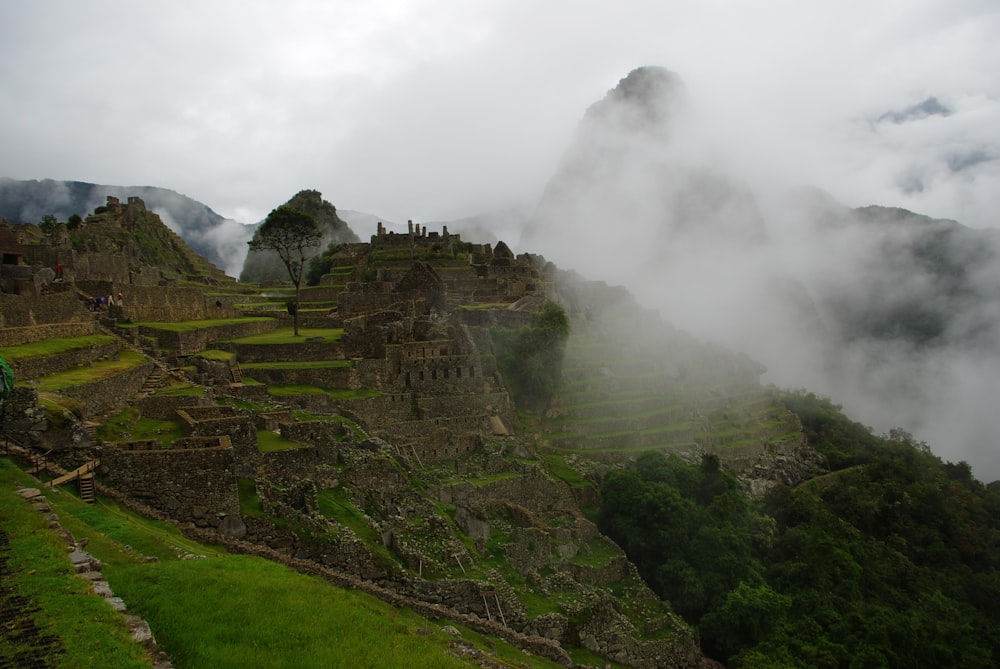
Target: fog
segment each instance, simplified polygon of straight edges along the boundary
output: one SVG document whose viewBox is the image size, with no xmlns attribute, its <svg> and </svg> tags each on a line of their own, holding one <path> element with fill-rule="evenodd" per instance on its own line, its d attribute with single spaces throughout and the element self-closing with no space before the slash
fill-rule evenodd
<svg viewBox="0 0 1000 669">
<path fill-rule="evenodd" d="M 747 161 L 728 153 L 680 77 L 663 69 L 647 68 L 633 73 L 586 113 L 518 246 L 590 277 L 627 286 L 644 306 L 656 309 L 677 327 L 748 354 L 768 366 L 763 381 L 783 387 L 802 387 L 830 396 L 854 418 L 882 433 L 899 426 L 928 442 L 945 459 L 969 461 L 978 477 L 991 480 L 1000 476 L 997 442 L 1000 431 L 992 416 L 1000 370 L 1000 294 L 1000 253 L 996 235 L 887 208 L 851 210 L 820 190 L 741 172 Z M 929 117 L 908 113 L 881 123 L 918 122 Z"/>
<path fill-rule="evenodd" d="M 982 477 L 998 475 L 987 402 L 996 394 L 995 266 L 979 258 L 954 281 L 909 260 L 900 224 L 886 242 L 872 242 L 870 223 L 838 207 L 895 206 L 980 229 L 1000 228 L 1000 47 L 1000 5 L 993 0 L 845 0 L 730 2 L 722 0 L 621 0 L 615 3 L 433 0 L 346 2 L 223 0 L 211 3 L 40 0 L 0 3 L 0 177 L 157 185 L 210 205 L 226 222 L 193 230 L 174 213 L 170 221 L 237 275 L 246 234 L 235 222 L 253 223 L 304 188 L 317 189 L 337 207 L 420 224 L 525 208 L 536 215 L 519 248 L 539 252 L 585 275 L 626 285 L 678 326 L 753 354 L 770 367 L 765 380 L 824 391 L 879 431 L 899 424 L 931 442 L 944 457 L 969 459 Z M 616 118 L 584 135 L 572 131 L 586 109 L 632 69 L 644 64 L 669 66 L 684 78 L 685 101 L 671 99 L 667 126 L 641 116 Z M 521 214 L 491 218 L 489 231 L 518 249 Z M 886 330 L 883 322 L 907 322 L 929 336 L 921 339 Z M 975 236 L 972 247 L 991 250 L 995 242 Z M 582 174 L 565 176 L 565 165 L 576 163 Z M 878 315 L 918 314 L 912 322 Z M 563 176 L 540 197 L 553 172 Z M 373 227 L 354 227 L 364 240 Z"/>
</svg>

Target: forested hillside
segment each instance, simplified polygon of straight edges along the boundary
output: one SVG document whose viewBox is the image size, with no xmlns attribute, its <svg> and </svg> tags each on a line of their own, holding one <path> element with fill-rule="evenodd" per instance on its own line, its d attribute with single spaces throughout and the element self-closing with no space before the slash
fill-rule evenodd
<svg viewBox="0 0 1000 669">
<path fill-rule="evenodd" d="M 835 405 L 810 393 L 788 393 L 783 400 L 801 420 L 811 442 L 826 458 L 832 472 L 796 487 L 776 486 L 761 500 L 748 500 L 736 480 L 719 467 L 715 456 L 706 456 L 698 466 L 656 453 L 643 454 L 631 468 L 610 473 L 603 484 L 601 527 L 624 548 L 649 584 L 700 631 L 704 652 L 734 667 L 995 667 L 1000 651 L 1000 481 L 985 485 L 974 479 L 967 463 L 945 463 L 903 431 L 880 436 L 845 417 Z"/>
</svg>

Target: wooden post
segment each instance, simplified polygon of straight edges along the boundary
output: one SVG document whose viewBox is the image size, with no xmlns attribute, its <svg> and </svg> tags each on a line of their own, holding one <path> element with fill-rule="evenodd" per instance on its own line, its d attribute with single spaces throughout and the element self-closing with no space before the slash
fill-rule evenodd
<svg viewBox="0 0 1000 669">
<path fill-rule="evenodd" d="M 496 591 L 494 591 L 494 597 L 496 604 L 502 623 L 506 627 L 507 625 L 505 619 Z"/>
</svg>

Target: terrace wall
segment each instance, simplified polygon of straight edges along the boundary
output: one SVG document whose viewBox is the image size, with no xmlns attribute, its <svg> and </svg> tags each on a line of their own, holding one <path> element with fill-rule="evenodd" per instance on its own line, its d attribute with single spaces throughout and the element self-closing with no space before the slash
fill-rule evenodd
<svg viewBox="0 0 1000 669">
<path fill-rule="evenodd" d="M 0 328 L 10 328 L 51 324 L 76 323 L 93 320 L 93 316 L 87 310 L 76 293 L 69 291 L 63 291 L 54 293 L 35 296 L 0 294 Z"/>
<path fill-rule="evenodd" d="M 188 331 L 174 331 L 145 326 L 139 326 L 139 336 L 155 337 L 160 348 L 173 350 L 180 355 L 188 355 L 199 352 L 222 340 L 231 339 L 259 334 L 272 330 L 278 325 L 277 321 L 271 320 L 267 320 L 221 325 L 212 325 Z M 224 348 L 220 343 L 219 348 Z"/>
<path fill-rule="evenodd" d="M 357 389 L 361 387 L 356 374 L 351 366 L 334 368 L 267 369 L 258 368 L 250 369 L 243 368 L 243 375 L 266 385 L 310 385 L 325 388 L 348 388 Z"/>
<path fill-rule="evenodd" d="M 18 360 L 9 362 L 18 380 L 24 380 L 37 378 L 87 364 L 94 361 L 108 358 L 116 354 L 120 349 L 120 342 L 116 341 L 103 345 L 96 345 L 55 354 Z"/>
<path fill-rule="evenodd" d="M 343 346 L 339 342 L 327 340 L 314 342 L 308 342 L 304 336 L 301 343 L 283 344 L 242 344 L 220 341 L 216 343 L 215 348 L 236 353 L 241 363 L 254 362 L 302 361 L 339 360 L 345 359 Z M 260 331 L 265 332 L 274 328 L 273 327 Z"/>
<path fill-rule="evenodd" d="M 244 477 L 253 477 L 260 462 L 260 455 L 257 436 L 257 429 L 251 416 L 241 414 L 194 421 L 189 427 L 191 436 L 207 437 L 212 436 L 226 436 L 230 442 L 234 460 L 234 470 L 236 475 Z"/>
<path fill-rule="evenodd" d="M 61 338 L 72 338 L 100 333 L 98 325 L 93 319 L 85 321 L 61 323 L 50 323 L 17 327 L 6 327 L 0 328 L 0 347 L 13 346 L 41 341 L 46 339 Z M 0 299 L 0 321 L 4 318 L 6 303 Z M 1 299 L 9 296 L 0 295 Z"/>
<path fill-rule="evenodd" d="M 93 417 L 102 415 L 125 404 L 140 391 L 146 379 L 154 367 L 153 363 L 148 361 L 141 365 L 125 371 L 115 376 L 97 380 L 78 386 L 66 388 L 60 391 L 64 395 L 76 399 L 81 404 L 81 418 L 85 420 Z"/>
<path fill-rule="evenodd" d="M 221 436 L 210 439 L 183 439 L 175 441 L 171 448 L 165 450 L 156 442 L 117 442 L 105 444 L 101 458 L 101 468 L 106 474 L 109 486 L 140 502 L 160 511 L 177 520 L 215 529 L 225 536 L 240 537 L 246 532 L 240 517 L 240 508 L 233 450 L 227 437 Z"/>
</svg>

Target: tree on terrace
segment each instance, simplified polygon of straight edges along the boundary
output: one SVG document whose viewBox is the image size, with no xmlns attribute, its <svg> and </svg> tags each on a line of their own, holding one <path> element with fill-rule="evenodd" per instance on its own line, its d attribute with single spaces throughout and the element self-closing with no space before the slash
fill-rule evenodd
<svg viewBox="0 0 1000 669">
<path fill-rule="evenodd" d="M 294 336 L 299 336 L 299 298 L 307 254 L 307 249 L 321 246 L 322 234 L 311 216 L 286 206 L 281 206 L 272 211 L 267 217 L 252 240 L 247 243 L 251 251 L 272 250 L 276 252 L 286 268 L 290 279 L 295 287 L 295 296 L 288 309 L 293 317 Z"/>
</svg>

